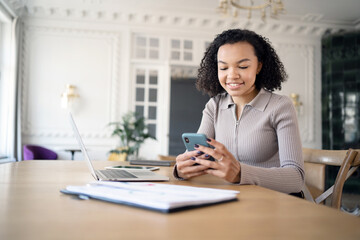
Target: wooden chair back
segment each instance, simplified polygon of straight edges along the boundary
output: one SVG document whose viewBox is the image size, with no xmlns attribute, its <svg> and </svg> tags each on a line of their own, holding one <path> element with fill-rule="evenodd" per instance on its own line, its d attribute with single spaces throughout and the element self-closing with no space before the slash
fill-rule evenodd
<svg viewBox="0 0 360 240">
<path fill-rule="evenodd" d="M 339 171 L 333 187 L 326 191 L 332 191 L 332 202 L 331 206 L 335 208 L 340 209 L 342 193 L 343 187 L 348 175 L 353 173 L 359 165 L 360 159 L 360 150 L 355 150 L 351 149 L 347 150 L 323 150 L 315 149 L 303 148 L 303 155 L 305 166 L 305 183 L 307 188 L 310 192 L 315 202 L 319 203 L 325 200 L 327 197 L 323 198 L 324 193 L 325 189 L 325 169 L 326 165 L 341 166 Z M 352 168 L 350 172 L 351 166 Z"/>
<path fill-rule="evenodd" d="M 350 149 L 340 168 L 337 176 L 335 181 L 332 199 L 332 205 L 330 205 L 334 208 L 340 209 L 341 205 L 341 200 L 343 187 L 346 180 L 349 175 L 350 173 L 350 175 L 359 167 L 360 163 L 360 150 L 356 150 Z"/>
</svg>

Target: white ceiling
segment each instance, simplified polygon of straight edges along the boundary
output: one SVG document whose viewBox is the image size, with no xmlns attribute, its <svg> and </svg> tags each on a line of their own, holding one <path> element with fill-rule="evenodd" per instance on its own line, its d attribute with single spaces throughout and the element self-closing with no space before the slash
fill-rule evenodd
<svg viewBox="0 0 360 240">
<path fill-rule="evenodd" d="M 329 23 L 338 23 L 357 24 L 360 20 L 360 0 L 283 0 L 284 6 L 285 4 L 286 13 L 284 17 L 290 17 L 303 18 L 309 15 L 319 18 L 319 20 Z M 115 4 L 121 2 L 123 3 L 122 8 L 149 10 L 165 12 L 175 12 L 194 13 L 199 12 L 207 14 L 215 14 L 217 13 L 216 9 L 220 0 L 125 0 L 112 0 L 111 2 Z M 255 4 L 263 1 L 261 0 L 254 0 Z M 249 0 L 240 0 L 240 2 L 246 3 Z M 247 13 L 243 12 L 244 16 L 247 16 Z M 91 0 L 83 0 L 85 2 Z"/>
<path fill-rule="evenodd" d="M 24 1 L 28 5 L 42 5 L 49 6 L 49 5 L 65 7 L 91 7 L 100 6 L 114 9 L 147 12 L 157 12 L 192 14 L 204 14 L 211 15 L 218 14 L 216 9 L 220 0 L 6 0 L 11 2 Z M 285 4 L 286 13 L 279 18 L 283 20 L 289 19 L 315 21 L 325 23 L 334 24 L 359 25 L 360 21 L 360 0 L 283 0 L 284 6 Z M 261 0 L 254 0 L 255 4 L 263 1 Z M 250 0 L 240 0 L 241 2 L 245 3 Z M 247 12 L 244 12 L 240 15 L 247 16 Z M 256 13 L 253 13 L 253 17 L 256 17 Z"/>
<path fill-rule="evenodd" d="M 300 16 L 304 16 L 308 14 L 316 14 L 322 16 L 322 20 L 329 22 L 344 22 L 356 24 L 360 22 L 360 0 L 283 0 L 287 10 L 288 14 Z"/>
</svg>

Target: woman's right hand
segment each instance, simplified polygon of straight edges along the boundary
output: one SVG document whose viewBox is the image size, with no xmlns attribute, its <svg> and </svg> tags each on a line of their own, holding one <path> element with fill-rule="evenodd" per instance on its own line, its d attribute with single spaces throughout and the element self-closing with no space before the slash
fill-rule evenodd
<svg viewBox="0 0 360 240">
<path fill-rule="evenodd" d="M 181 154 L 176 157 L 176 168 L 178 176 L 184 179 L 188 179 L 206 174 L 204 170 L 208 169 L 208 167 L 201 165 L 193 165 L 195 164 L 194 159 L 195 161 L 195 157 L 200 158 L 205 158 L 203 153 L 196 150 L 194 151 L 191 151 Z"/>
</svg>

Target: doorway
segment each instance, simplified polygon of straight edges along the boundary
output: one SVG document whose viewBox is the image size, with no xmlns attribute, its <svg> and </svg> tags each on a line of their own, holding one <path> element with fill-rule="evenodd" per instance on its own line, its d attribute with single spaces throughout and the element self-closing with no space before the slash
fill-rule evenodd
<svg viewBox="0 0 360 240">
<path fill-rule="evenodd" d="M 187 132 L 197 132 L 201 121 L 202 116 L 202 112 L 206 104 L 210 98 L 206 95 L 204 95 L 196 89 L 195 84 L 196 78 L 194 77 L 187 78 L 181 77 L 172 77 L 171 80 L 170 111 L 170 120 L 169 143 L 169 155 L 177 155 L 184 152 L 185 148 L 181 138 L 182 133 Z"/>
</svg>

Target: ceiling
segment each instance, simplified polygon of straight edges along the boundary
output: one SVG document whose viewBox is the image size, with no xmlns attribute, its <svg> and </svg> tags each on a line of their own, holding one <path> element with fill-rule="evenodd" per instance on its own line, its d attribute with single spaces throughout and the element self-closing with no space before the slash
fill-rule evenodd
<svg viewBox="0 0 360 240">
<path fill-rule="evenodd" d="M 6 0 L 6 1 L 15 3 L 21 2 L 26 5 L 49 6 L 55 6 L 74 8 L 82 7 L 101 8 L 147 12 L 160 12 L 179 14 L 205 14 L 211 16 L 215 15 L 220 15 L 216 9 L 220 0 Z M 360 0 L 282 0 L 286 10 L 286 14 L 280 16 L 280 20 L 294 19 L 295 20 L 310 21 L 331 24 L 340 24 L 351 25 L 359 29 L 360 27 Z M 247 12 L 243 11 L 239 14 L 246 18 Z M 263 2 L 263 0 L 253 0 L 255 4 Z M 249 0 L 238 0 L 242 3 L 246 4 Z M 253 13 L 253 18 L 257 17 L 257 13 Z"/>
<path fill-rule="evenodd" d="M 316 15 L 320 16 L 322 21 L 329 22 L 335 22 L 339 23 L 343 22 L 355 24 L 358 24 L 360 20 L 360 0 L 301 0 L 303 1 L 295 0 L 283 0 L 286 10 L 289 15 L 300 16 L 312 15 Z"/>
<path fill-rule="evenodd" d="M 286 11 L 284 18 L 289 18 L 304 19 L 311 17 L 319 21 L 328 23 L 351 24 L 359 24 L 360 20 L 360 0 L 283 0 Z M 141 10 L 148 10 L 166 12 L 176 12 L 193 13 L 200 12 L 204 14 L 217 14 L 216 9 L 220 0 L 133 0 L 129 1 L 119 0 L 102 1 L 104 2 L 110 2 L 114 4 L 122 2 L 122 8 L 125 8 Z M 262 0 L 252 0 L 256 3 L 254 4 L 262 2 Z M 246 3 L 250 0 L 240 0 L 240 2 Z M 247 16 L 247 12 L 243 12 L 243 16 Z"/>
</svg>

